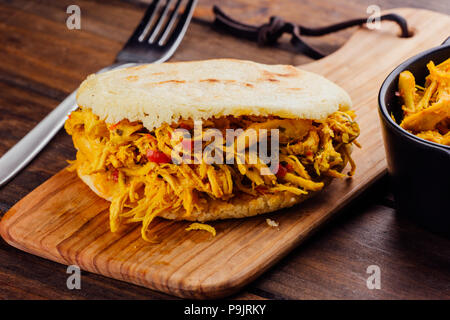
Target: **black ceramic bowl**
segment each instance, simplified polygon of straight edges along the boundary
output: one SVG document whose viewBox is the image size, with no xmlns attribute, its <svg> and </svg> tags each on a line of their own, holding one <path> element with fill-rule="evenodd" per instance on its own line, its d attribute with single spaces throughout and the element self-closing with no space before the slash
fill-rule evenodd
<svg viewBox="0 0 450 320">
<path fill-rule="evenodd" d="M 398 121 L 402 119 L 401 100 L 395 93 L 398 89 L 398 82 L 399 74 L 405 70 L 410 70 L 415 77 L 417 83 L 423 85 L 426 77 L 429 73 L 426 65 L 431 59 L 436 65 L 450 57 L 450 37 L 440 46 L 421 53 L 405 61 L 391 72 L 382 85 L 379 94 L 379 112 L 381 120 L 389 174 L 393 189 L 397 211 L 401 214 L 408 216 L 428 229 L 449 236 L 450 234 L 450 147 L 435 143 L 419 138 L 403 129 L 391 118 L 391 112 Z"/>
</svg>

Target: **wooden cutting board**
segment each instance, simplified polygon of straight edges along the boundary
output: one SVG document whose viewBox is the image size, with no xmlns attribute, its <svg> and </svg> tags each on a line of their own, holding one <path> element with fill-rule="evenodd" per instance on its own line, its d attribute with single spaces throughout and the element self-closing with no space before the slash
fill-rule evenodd
<svg viewBox="0 0 450 320">
<path fill-rule="evenodd" d="M 414 33 L 413 38 L 398 38 L 399 28 L 391 22 L 383 22 L 381 30 L 358 29 L 347 43 L 338 51 L 321 60 L 300 67 L 321 74 L 337 83 L 349 92 L 353 100 L 361 130 L 359 141 L 364 147 L 353 152 L 358 168 L 353 180 L 337 180 L 314 198 L 298 206 L 274 213 L 246 219 L 224 221 L 212 223 L 218 232 L 215 238 L 205 231 L 184 231 L 190 223 L 169 221 L 158 219 L 152 223 L 151 228 L 161 242 L 151 245 L 141 239 L 139 225 L 124 226 L 117 234 L 109 231 L 108 203 L 98 197 L 73 174 L 63 170 L 51 178 L 20 201 L 6 213 L 0 224 L 0 234 L 11 245 L 28 252 L 67 265 L 75 264 L 85 270 L 144 286 L 178 296 L 189 298 L 215 298 L 229 295 L 256 278 L 301 242 L 334 214 L 386 172 L 385 156 L 377 110 L 377 94 L 383 80 L 396 65 L 419 52 L 438 45 L 450 35 L 450 16 L 418 9 L 397 9 L 391 10 L 405 17 Z M 266 223 L 266 218 L 275 219 L 279 224 L 279 228 L 271 228 Z"/>
</svg>

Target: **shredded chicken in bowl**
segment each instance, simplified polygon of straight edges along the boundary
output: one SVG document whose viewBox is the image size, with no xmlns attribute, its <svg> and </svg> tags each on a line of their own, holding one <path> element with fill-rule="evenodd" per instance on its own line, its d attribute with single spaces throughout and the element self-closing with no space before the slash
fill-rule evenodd
<svg viewBox="0 0 450 320">
<path fill-rule="evenodd" d="M 404 105 L 402 106 L 404 117 L 401 123 L 401 127 L 421 138 L 427 140 L 441 144 L 450 146 L 450 58 L 436 66 L 431 60 L 427 65 L 429 72 L 424 87 L 417 85 L 413 74 L 409 71 L 403 71 L 399 77 L 399 95 L 403 98 Z"/>
</svg>

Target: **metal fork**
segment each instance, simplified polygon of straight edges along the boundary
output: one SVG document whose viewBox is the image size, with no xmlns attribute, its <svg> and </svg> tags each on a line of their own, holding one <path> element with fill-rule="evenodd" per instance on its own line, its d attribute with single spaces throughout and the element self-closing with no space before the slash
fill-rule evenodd
<svg viewBox="0 0 450 320">
<path fill-rule="evenodd" d="M 169 59 L 178 47 L 186 31 L 198 0 L 154 0 L 147 9 L 144 16 L 134 32 L 117 56 L 114 64 L 100 70 L 99 73 L 119 68 L 136 65 L 142 63 L 160 63 Z M 0 158 L 0 187 L 4 185 L 31 161 L 47 144 L 63 126 L 68 114 L 77 108 L 76 99 L 76 92 L 75 90 L 22 139 Z M 180 10 L 184 3 L 184 11 Z"/>
</svg>

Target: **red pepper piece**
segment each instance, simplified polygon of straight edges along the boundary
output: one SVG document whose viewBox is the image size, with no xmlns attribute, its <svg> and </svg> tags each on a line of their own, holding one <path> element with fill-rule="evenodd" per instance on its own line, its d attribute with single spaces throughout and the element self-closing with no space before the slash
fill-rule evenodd
<svg viewBox="0 0 450 320">
<path fill-rule="evenodd" d="M 278 178 L 282 178 L 286 175 L 288 171 L 283 165 L 279 164 L 278 167 L 278 171 L 277 169 L 276 175 Z"/>
<path fill-rule="evenodd" d="M 112 172 L 112 178 L 114 182 L 118 182 L 119 171 L 117 169 L 113 169 L 115 170 Z"/>
<path fill-rule="evenodd" d="M 286 166 L 287 171 L 290 172 L 294 171 L 294 167 L 290 164 L 288 163 Z"/>
<path fill-rule="evenodd" d="M 170 163 L 171 161 L 171 159 L 162 152 L 155 150 L 150 149 L 146 151 L 146 156 L 148 160 L 148 161 L 158 163 Z"/>
</svg>

